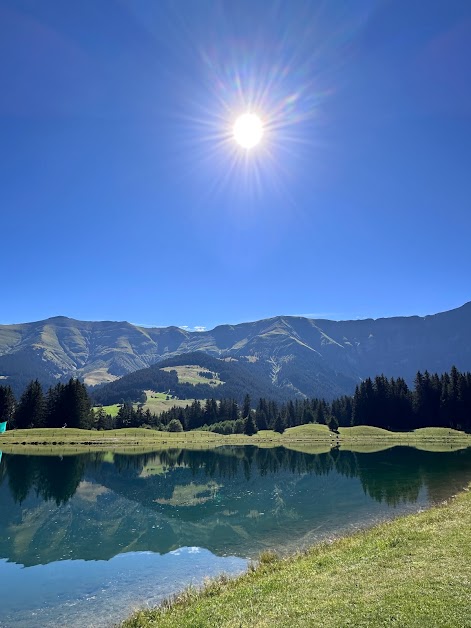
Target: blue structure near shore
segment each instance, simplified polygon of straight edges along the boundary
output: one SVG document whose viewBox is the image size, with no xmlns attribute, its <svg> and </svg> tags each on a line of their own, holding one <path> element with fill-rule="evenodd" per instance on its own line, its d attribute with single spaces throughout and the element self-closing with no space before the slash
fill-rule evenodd
<svg viewBox="0 0 471 628">
<path fill-rule="evenodd" d="M 7 422 L 2 422 L 4 423 L 0 423 L 0 434 L 6 432 L 7 424 Z"/>
</svg>

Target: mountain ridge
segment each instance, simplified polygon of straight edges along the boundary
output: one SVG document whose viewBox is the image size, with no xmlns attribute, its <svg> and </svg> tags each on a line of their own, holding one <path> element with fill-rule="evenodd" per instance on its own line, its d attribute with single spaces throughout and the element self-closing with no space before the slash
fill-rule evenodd
<svg viewBox="0 0 471 628">
<path fill-rule="evenodd" d="M 200 351 L 216 357 L 229 357 L 251 365 L 270 379 L 272 386 L 286 390 L 286 394 L 329 397 L 353 392 L 355 385 L 365 377 L 383 373 L 389 376 L 402 376 L 410 380 L 417 370 L 446 371 L 454 364 L 462 370 L 471 369 L 471 301 L 457 308 L 424 316 L 402 316 L 339 321 L 282 315 L 234 325 L 223 324 L 206 331 L 189 331 L 176 326 L 160 327 L 143 327 L 124 321 L 82 321 L 62 316 L 56 316 L 40 321 L 0 326 L 0 375 L 2 383 L 9 383 L 18 391 L 34 376 L 47 385 L 76 375 L 90 385 L 110 382 L 128 373 L 148 367 L 172 356 Z"/>
<path fill-rule="evenodd" d="M 465 308 L 471 309 L 471 300 L 453 308 L 431 314 L 420 315 L 416 314 L 408 315 L 402 315 L 360 318 L 334 319 L 306 316 L 299 315 L 281 314 L 252 321 L 246 321 L 239 323 L 222 323 L 209 330 L 201 331 L 187 329 L 176 325 L 161 326 L 143 325 L 136 324 L 125 320 L 115 320 L 107 319 L 98 321 L 78 319 L 61 314 L 42 319 L 35 321 L 25 321 L 17 323 L 12 323 L 0 324 L 0 328 L 17 326 L 32 325 L 58 320 L 62 320 L 74 322 L 95 324 L 99 323 L 108 324 L 128 324 L 143 330 L 150 329 L 166 329 L 171 328 L 178 329 L 189 334 L 207 333 L 209 331 L 213 331 L 220 327 L 226 327 L 233 328 L 242 325 L 256 323 L 264 321 L 271 321 L 282 318 L 297 319 L 304 319 L 322 322 L 327 321 L 336 323 L 341 322 L 346 323 L 362 321 L 373 321 L 397 319 L 410 319 L 414 318 L 423 319 L 427 318 L 459 311 Z"/>
</svg>

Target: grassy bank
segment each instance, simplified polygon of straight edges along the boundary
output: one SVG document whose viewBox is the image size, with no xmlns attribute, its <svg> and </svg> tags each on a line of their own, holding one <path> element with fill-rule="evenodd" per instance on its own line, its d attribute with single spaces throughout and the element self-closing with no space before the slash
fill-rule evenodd
<svg viewBox="0 0 471 628">
<path fill-rule="evenodd" d="M 393 433 L 382 429 L 365 426 L 339 429 L 339 433 L 333 433 L 324 425 L 310 424 L 287 429 L 283 434 L 264 429 L 251 437 L 243 435 L 231 435 L 225 436 L 205 431 L 200 431 L 173 433 L 137 428 L 103 431 L 83 430 L 70 428 L 18 430 L 9 431 L 0 436 L 0 449 L 6 452 L 16 452 L 58 448 L 75 452 L 79 451 L 119 449 L 146 451 L 150 451 L 154 448 L 171 447 L 200 448 L 224 445 L 242 445 L 251 444 L 268 447 L 280 445 L 308 453 L 320 453 L 334 447 L 356 451 L 375 451 L 398 445 L 408 445 L 424 449 L 446 451 L 471 446 L 471 435 L 444 428 L 427 428 L 405 433 Z"/>
<path fill-rule="evenodd" d="M 203 591 L 189 590 L 180 595 L 172 605 L 137 613 L 123 624 L 123 628 L 184 627 L 315 626 L 323 627 L 364 626 L 439 627 L 471 627 L 471 494 L 468 490 L 445 505 L 414 515 L 401 518 L 326 544 L 316 546 L 304 554 L 286 559 L 272 559 L 267 555 L 259 567 L 234 580 L 220 580 L 210 584 Z"/>
</svg>

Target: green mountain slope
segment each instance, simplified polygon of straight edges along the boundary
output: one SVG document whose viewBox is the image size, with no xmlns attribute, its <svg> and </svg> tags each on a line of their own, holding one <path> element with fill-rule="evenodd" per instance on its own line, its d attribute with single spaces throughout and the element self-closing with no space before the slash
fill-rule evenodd
<svg viewBox="0 0 471 628">
<path fill-rule="evenodd" d="M 271 397 L 280 398 L 279 390 L 273 388 L 271 381 L 250 363 L 231 359 L 223 359 L 214 357 L 200 351 L 187 354 L 178 355 L 150 367 L 136 371 L 94 390 L 92 394 L 95 402 L 105 405 L 129 400 L 136 401 L 140 399 L 143 391 L 152 390 L 159 392 L 166 392 L 181 399 L 232 398 L 242 401 L 247 392 L 255 399 L 259 397 Z M 179 376 L 177 372 L 183 366 L 194 366 L 201 372 L 213 372 L 221 383 L 215 386 L 203 378 L 196 384 L 190 382 L 184 377 Z"/>
<path fill-rule="evenodd" d="M 0 326 L 0 377 L 19 391 L 33 375 L 46 383 L 77 375 L 90 385 L 108 382 L 176 355 L 201 351 L 218 358 L 231 358 L 249 366 L 255 377 L 269 382 L 275 396 L 299 395 L 332 397 L 353 391 L 356 383 L 367 376 L 383 373 L 388 376 L 402 376 L 411 381 L 418 369 L 443 372 L 455 364 L 461 371 L 471 370 L 471 302 L 459 308 L 435 315 L 347 321 L 314 320 L 301 317 L 284 316 L 236 325 L 223 325 L 205 332 L 190 332 L 174 327 L 148 329 L 123 322 L 86 322 L 60 317 L 34 323 Z"/>
</svg>

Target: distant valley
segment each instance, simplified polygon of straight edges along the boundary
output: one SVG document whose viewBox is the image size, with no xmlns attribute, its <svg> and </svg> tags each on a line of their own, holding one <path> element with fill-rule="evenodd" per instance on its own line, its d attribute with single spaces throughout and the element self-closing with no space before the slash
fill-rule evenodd
<svg viewBox="0 0 471 628">
<path fill-rule="evenodd" d="M 278 399 L 313 396 L 331 399 L 340 395 L 353 393 L 356 384 L 366 377 L 382 373 L 390 377 L 402 376 L 411 382 L 417 370 L 443 372 L 455 364 L 461 371 L 471 370 L 471 302 L 447 312 L 422 317 L 401 317 L 345 321 L 334 321 L 284 316 L 236 325 L 221 325 L 210 331 L 190 332 L 177 327 L 145 328 L 125 322 L 83 322 L 60 316 L 38 322 L 0 326 L 0 383 L 11 385 L 18 394 L 32 378 L 38 378 L 45 386 L 72 377 L 78 377 L 91 386 L 112 382 L 126 375 L 168 360 L 164 366 L 195 364 L 194 358 L 185 360 L 184 355 L 200 352 L 219 361 L 207 366 L 217 373 L 223 368 L 232 370 L 230 377 L 233 383 L 240 377 L 244 388 L 253 396 L 262 395 Z"/>
</svg>

